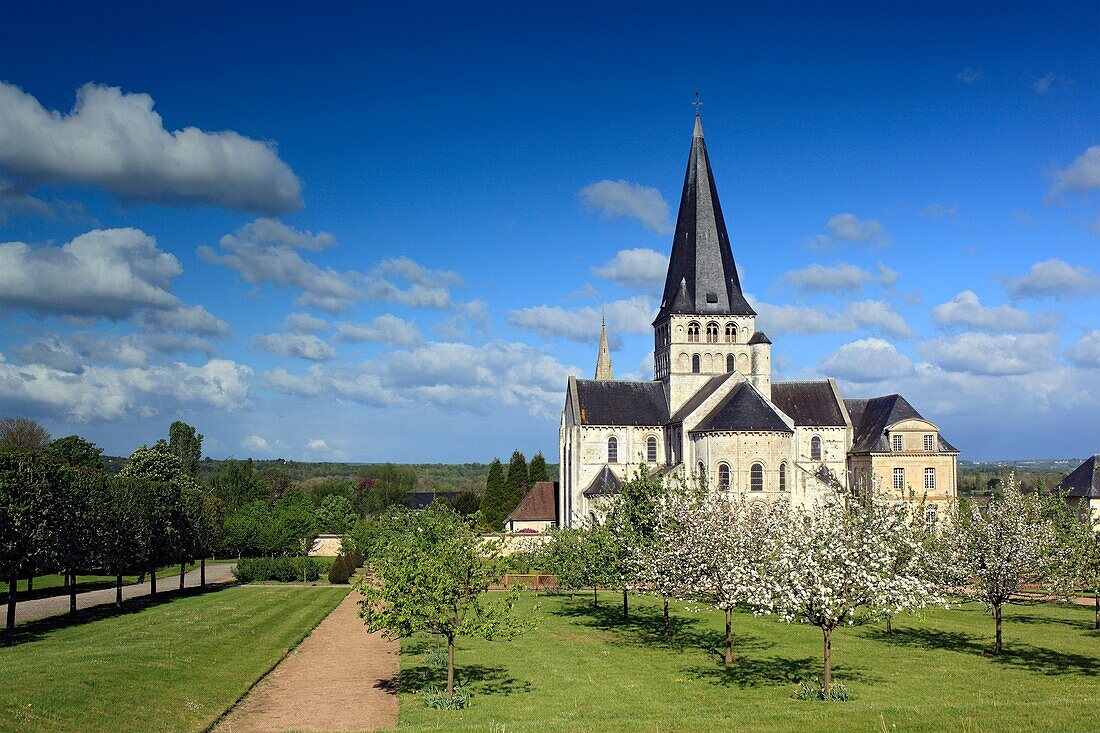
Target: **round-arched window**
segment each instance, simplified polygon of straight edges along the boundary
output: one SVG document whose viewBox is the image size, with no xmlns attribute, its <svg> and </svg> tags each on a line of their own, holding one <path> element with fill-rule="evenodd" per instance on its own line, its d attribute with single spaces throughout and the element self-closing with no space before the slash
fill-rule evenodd
<svg viewBox="0 0 1100 733">
<path fill-rule="evenodd" d="M 692 373 L 700 373 L 701 369 L 700 355 L 696 354 L 692 356 Z"/>
<path fill-rule="evenodd" d="M 608 463 L 618 463 L 618 442 L 616 437 L 613 436 L 608 438 L 607 447 L 607 457 Z"/>
<path fill-rule="evenodd" d="M 650 463 L 656 463 L 658 459 L 658 439 L 654 436 L 650 436 L 647 439 L 646 461 Z"/>
<path fill-rule="evenodd" d="M 707 324 L 706 329 L 706 333 L 707 343 L 718 343 L 719 327 L 717 323 L 712 322 Z"/>
<path fill-rule="evenodd" d="M 810 448 L 811 460 L 818 461 L 822 460 L 822 444 L 819 436 L 813 436 L 811 439 Z"/>
<path fill-rule="evenodd" d="M 688 342 L 694 343 L 698 343 L 700 339 L 700 324 L 693 322 L 688 325 L 687 335 L 688 333 Z"/>
<path fill-rule="evenodd" d="M 726 357 L 726 372 L 733 372 L 735 368 L 735 358 L 733 354 L 728 354 Z"/>
<path fill-rule="evenodd" d="M 764 485 L 764 473 L 762 464 L 758 463 L 753 463 L 750 469 L 750 489 L 753 491 L 763 491 Z"/>
<path fill-rule="evenodd" d="M 780 464 L 779 469 L 779 491 L 786 491 L 787 488 L 786 483 L 786 462 Z"/>
<path fill-rule="evenodd" d="M 730 487 L 730 469 L 728 464 L 724 463 L 720 463 L 718 467 L 718 489 L 724 491 L 728 491 Z"/>
<path fill-rule="evenodd" d="M 732 323 L 726 325 L 725 330 L 725 339 L 726 343 L 735 343 L 736 339 L 736 326 Z"/>
</svg>

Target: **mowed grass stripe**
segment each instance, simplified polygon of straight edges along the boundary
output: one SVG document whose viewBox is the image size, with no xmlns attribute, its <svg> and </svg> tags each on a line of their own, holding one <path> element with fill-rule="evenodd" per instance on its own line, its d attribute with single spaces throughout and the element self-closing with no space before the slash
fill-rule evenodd
<svg viewBox="0 0 1100 733">
<path fill-rule="evenodd" d="M 202 731 L 210 725 L 333 609 L 347 592 L 347 588 L 307 589 L 289 587 L 256 589 L 239 587 L 180 597 L 156 604 L 141 604 L 136 611 L 72 626 L 45 630 L 41 635 L 0 650 L 0 666 L 4 677 L 0 690 L 0 731 Z"/>
<path fill-rule="evenodd" d="M 660 608 L 651 598 L 632 598 L 631 619 L 623 623 L 613 593 L 606 593 L 597 612 L 592 611 L 590 596 L 525 598 L 521 613 L 540 602 L 540 628 L 511 642 L 461 641 L 457 655 L 458 679 L 474 693 L 470 709 L 458 712 L 426 710 L 414 690 L 441 681 L 444 670 L 429 667 L 419 653 L 429 641 L 417 637 L 403 643 L 400 726 L 402 730 L 469 731 L 710 731 L 715 730 L 796 731 L 902 731 L 1064 731 L 1094 729 L 1100 722 L 1100 633 L 1090 630 L 1091 609 L 1048 604 L 1010 607 L 1005 618 L 1006 653 L 1000 660 L 987 655 L 993 640 L 993 619 L 975 604 L 896 619 L 894 635 L 886 636 L 883 624 L 839 629 L 833 640 L 834 673 L 856 696 L 847 703 L 808 703 L 790 697 L 796 681 L 821 674 L 821 636 L 818 629 L 739 612 L 734 619 L 736 663 L 728 668 L 719 663 L 723 623 L 721 615 L 711 611 L 692 612 L 673 603 L 677 631 L 670 643 L 659 639 Z"/>
</svg>

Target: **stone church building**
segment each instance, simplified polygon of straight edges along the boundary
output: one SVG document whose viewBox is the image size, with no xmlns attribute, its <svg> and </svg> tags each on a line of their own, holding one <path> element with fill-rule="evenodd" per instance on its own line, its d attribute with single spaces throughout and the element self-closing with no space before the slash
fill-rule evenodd
<svg viewBox="0 0 1100 733">
<path fill-rule="evenodd" d="M 941 436 L 939 429 L 897 394 L 861 399 L 844 398 L 835 381 L 772 382 L 770 339 L 756 327 L 756 314 L 743 295 L 702 131 L 697 115 L 663 293 L 654 323 L 654 381 L 614 380 L 606 330 L 602 330 L 594 380 L 569 378 L 560 425 L 558 516 L 561 524 L 570 525 L 599 513 L 600 504 L 643 464 L 653 473 L 702 477 L 712 489 L 768 499 L 787 495 L 794 503 L 807 504 L 839 484 L 855 491 L 870 490 L 898 497 L 925 497 L 930 518 L 956 494 L 956 449 Z"/>
</svg>

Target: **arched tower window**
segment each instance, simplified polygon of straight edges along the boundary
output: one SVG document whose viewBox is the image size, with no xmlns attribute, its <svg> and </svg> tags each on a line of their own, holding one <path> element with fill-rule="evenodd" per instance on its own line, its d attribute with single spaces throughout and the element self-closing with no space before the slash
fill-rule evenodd
<svg viewBox="0 0 1100 733">
<path fill-rule="evenodd" d="M 613 436 L 608 438 L 607 447 L 607 457 L 608 463 L 618 463 L 618 442 L 616 437 Z"/>
<path fill-rule="evenodd" d="M 725 330 L 725 339 L 726 343 L 735 343 L 736 339 L 736 326 L 732 323 L 726 325 Z"/>
<path fill-rule="evenodd" d="M 707 324 L 706 329 L 706 333 L 707 343 L 718 343 L 719 327 L 717 323 L 712 322 Z"/>
<path fill-rule="evenodd" d="M 658 440 L 654 435 L 647 438 L 647 445 L 646 458 L 648 463 L 656 463 L 658 459 Z"/>
<path fill-rule="evenodd" d="M 701 369 L 700 355 L 696 354 L 692 356 L 692 373 L 700 373 Z"/>
<path fill-rule="evenodd" d="M 720 463 L 718 467 L 718 489 L 724 491 L 728 491 L 730 487 L 730 468 L 728 464 L 724 463 Z"/>
<path fill-rule="evenodd" d="M 779 465 L 779 491 L 786 491 L 787 488 L 786 483 L 786 463 L 784 462 Z"/>
<path fill-rule="evenodd" d="M 698 343 L 700 339 L 700 324 L 693 322 L 688 325 L 687 333 L 688 337 L 688 342 L 693 343 Z"/>
<path fill-rule="evenodd" d="M 811 439 L 810 448 L 811 460 L 818 461 L 822 459 L 822 446 L 820 436 L 813 436 Z"/>
<path fill-rule="evenodd" d="M 735 368 L 735 358 L 733 354 L 728 354 L 726 357 L 726 372 L 733 372 Z"/>
<path fill-rule="evenodd" d="M 762 491 L 764 487 L 764 474 L 762 464 L 758 463 L 753 463 L 750 469 L 750 489 L 753 491 Z"/>
</svg>

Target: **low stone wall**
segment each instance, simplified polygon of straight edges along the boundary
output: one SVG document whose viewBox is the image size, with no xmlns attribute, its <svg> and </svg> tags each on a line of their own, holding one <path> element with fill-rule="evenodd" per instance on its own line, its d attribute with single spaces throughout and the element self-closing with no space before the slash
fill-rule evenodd
<svg viewBox="0 0 1100 733">
<path fill-rule="evenodd" d="M 327 534 L 323 534 L 317 536 L 308 554 L 312 557 L 334 557 L 340 553 L 341 545 L 343 539 L 343 535 Z"/>
</svg>

